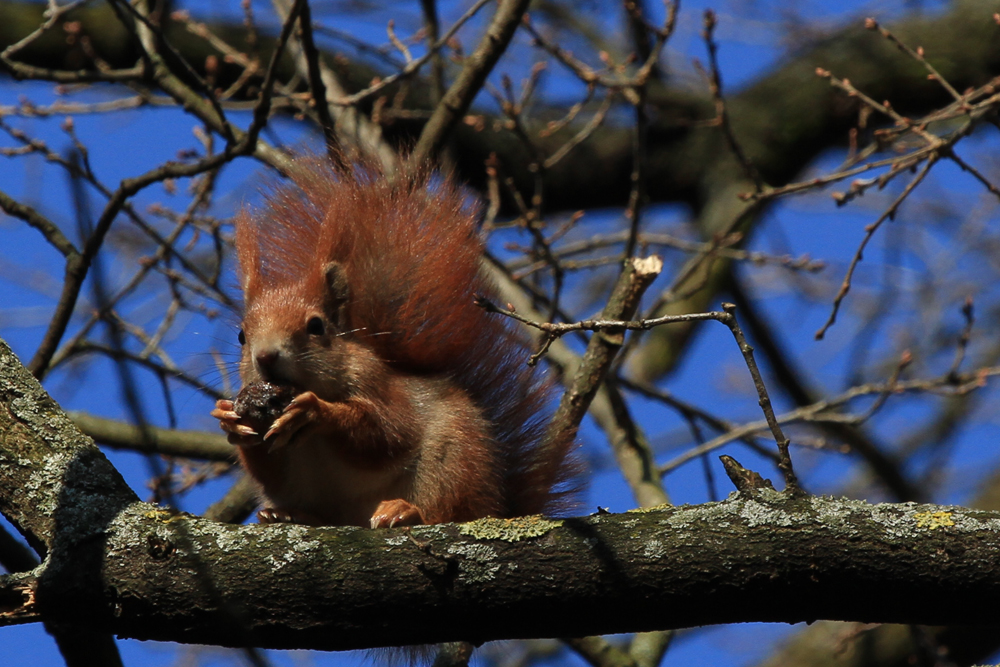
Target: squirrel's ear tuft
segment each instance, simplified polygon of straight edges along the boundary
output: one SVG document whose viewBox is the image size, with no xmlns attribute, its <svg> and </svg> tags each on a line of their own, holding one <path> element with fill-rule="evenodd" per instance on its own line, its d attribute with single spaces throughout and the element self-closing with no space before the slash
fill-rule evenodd
<svg viewBox="0 0 1000 667">
<path fill-rule="evenodd" d="M 349 287 L 345 269 L 340 262 L 329 262 L 324 267 L 324 276 L 327 289 L 326 308 L 328 318 L 339 328 L 343 328 L 344 324 L 346 303 L 349 297 Z"/>
<path fill-rule="evenodd" d="M 256 281 L 261 278 L 260 274 L 261 270 L 257 231 L 249 214 L 244 208 L 237 213 L 235 220 L 235 242 L 238 264 L 238 274 L 241 288 L 245 295 L 256 291 L 257 287 Z"/>
</svg>

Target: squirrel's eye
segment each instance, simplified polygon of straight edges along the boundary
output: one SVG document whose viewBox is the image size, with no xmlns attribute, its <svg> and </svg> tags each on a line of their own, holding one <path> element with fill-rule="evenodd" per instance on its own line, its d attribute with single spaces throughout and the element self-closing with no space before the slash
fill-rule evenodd
<svg viewBox="0 0 1000 667">
<path fill-rule="evenodd" d="M 318 317 L 311 317 L 307 323 L 307 332 L 311 335 L 323 335 L 325 328 L 323 320 Z"/>
<path fill-rule="evenodd" d="M 244 331 L 241 329 L 238 334 L 238 340 L 241 345 L 242 346 L 246 344 L 246 337 Z"/>
</svg>

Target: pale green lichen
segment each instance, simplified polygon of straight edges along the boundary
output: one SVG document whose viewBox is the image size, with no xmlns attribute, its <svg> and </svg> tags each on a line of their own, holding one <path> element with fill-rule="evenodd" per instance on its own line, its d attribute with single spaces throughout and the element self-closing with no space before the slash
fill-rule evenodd
<svg viewBox="0 0 1000 667">
<path fill-rule="evenodd" d="M 967 532 L 981 530 L 986 530 L 992 532 L 1000 532 L 1000 519 L 994 518 L 988 514 L 980 514 L 976 512 L 961 512 L 953 511 L 951 518 L 956 529 L 962 532 Z"/>
<path fill-rule="evenodd" d="M 226 526 L 225 529 L 219 529 L 215 536 L 216 545 L 223 553 L 236 553 L 248 547 L 247 538 L 252 535 L 250 526 Z"/>
<path fill-rule="evenodd" d="M 792 525 L 795 521 L 795 517 L 787 511 L 753 500 L 749 500 L 744 503 L 739 515 L 744 519 L 749 527 L 755 527 L 759 525 L 766 525 L 787 527 Z"/>
<path fill-rule="evenodd" d="M 666 548 L 662 541 L 655 539 L 651 539 L 646 542 L 643 549 L 643 554 L 646 558 L 655 559 L 662 558 L 666 553 Z"/>
<path fill-rule="evenodd" d="M 319 548 L 323 545 L 319 540 L 315 539 L 316 535 L 310 527 L 294 524 L 287 527 L 284 537 L 295 551 L 301 553 L 305 553 Z"/>
<path fill-rule="evenodd" d="M 434 539 L 446 539 L 448 536 L 448 532 L 442 527 L 449 524 L 431 524 L 433 525 L 421 526 L 414 526 L 410 531 L 414 536 L 423 540 Z"/>
<path fill-rule="evenodd" d="M 812 496 L 808 499 L 812 511 L 816 519 L 823 524 L 844 524 L 845 518 L 857 511 L 868 511 L 872 506 L 844 498 Z"/>
<path fill-rule="evenodd" d="M 53 451 L 45 456 L 45 458 L 40 469 L 34 470 L 24 486 L 26 499 L 32 502 L 39 513 L 51 516 L 58 508 L 62 499 L 53 490 L 62 488 L 62 481 L 67 469 L 73 463 L 73 456 L 69 454 Z M 36 465 L 29 461 L 29 466 Z"/>
<path fill-rule="evenodd" d="M 563 521 L 547 519 L 541 516 L 536 516 L 519 517 L 508 519 L 487 518 L 463 524 L 459 528 L 460 534 L 472 537 L 476 539 L 495 539 L 510 542 L 517 542 L 523 540 L 542 536 L 550 531 L 563 525 Z"/>
<path fill-rule="evenodd" d="M 494 579 L 501 567 L 501 563 L 496 562 L 498 555 L 492 547 L 481 544 L 454 544 L 449 546 L 447 550 L 449 554 L 461 556 L 464 558 L 461 565 L 462 573 L 472 581 L 489 581 Z"/>
<path fill-rule="evenodd" d="M 675 530 L 685 530 L 694 528 L 701 521 L 715 522 L 715 514 L 719 508 L 705 508 L 706 512 L 699 512 L 685 506 L 669 514 L 657 523 L 661 524 Z"/>
<path fill-rule="evenodd" d="M 286 552 L 280 556 L 280 559 L 272 555 L 268 556 L 267 560 L 271 567 L 271 572 L 274 573 L 280 570 L 287 564 L 293 563 L 296 558 L 295 552 Z"/>
</svg>

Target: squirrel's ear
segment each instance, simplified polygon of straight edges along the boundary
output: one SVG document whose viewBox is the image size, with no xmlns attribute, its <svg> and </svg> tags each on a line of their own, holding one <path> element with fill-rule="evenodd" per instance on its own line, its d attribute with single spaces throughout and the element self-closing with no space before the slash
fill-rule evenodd
<svg viewBox="0 0 1000 667">
<path fill-rule="evenodd" d="M 324 276 L 327 288 L 327 299 L 326 308 L 329 319 L 339 328 L 344 325 L 345 314 L 344 310 L 349 296 L 349 288 L 346 273 L 343 266 L 338 262 L 330 262 L 324 266 Z"/>
</svg>

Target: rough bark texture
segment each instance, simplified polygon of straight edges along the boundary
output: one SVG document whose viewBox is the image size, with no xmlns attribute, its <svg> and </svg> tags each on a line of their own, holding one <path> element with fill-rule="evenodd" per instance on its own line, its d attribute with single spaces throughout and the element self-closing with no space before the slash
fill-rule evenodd
<svg viewBox="0 0 1000 667">
<path fill-rule="evenodd" d="M 38 611 L 46 618 L 81 621 L 128 637 L 229 645 L 339 649 L 401 644 L 637 631 L 743 621 L 810 621 L 822 618 L 869 622 L 978 623 L 998 621 L 990 603 L 1000 591 L 1000 580 L 992 565 L 1000 540 L 1000 515 L 945 506 L 880 505 L 821 498 L 795 501 L 764 491 L 756 498 L 734 496 L 727 502 L 625 515 L 609 515 L 552 522 L 539 519 L 425 527 L 410 530 L 310 529 L 298 526 L 229 526 L 133 503 L 106 527 L 98 543 L 104 551 L 99 571 L 81 567 L 77 549 L 65 555 L 77 565 L 56 578 L 43 569 L 37 583 Z M 101 584 L 84 599 L 66 592 L 97 575 Z"/>
<path fill-rule="evenodd" d="M 999 515 L 931 506 L 879 505 L 819 498 L 795 501 L 765 491 L 757 498 L 735 497 L 726 502 L 695 507 L 550 522 L 538 519 L 415 528 L 408 532 L 353 529 L 311 529 L 295 526 L 227 526 L 132 505 L 107 528 L 103 569 L 105 604 L 112 601 L 119 614 L 109 629 L 126 636 L 222 644 L 336 649 L 398 644 L 637 631 L 741 621 L 799 621 L 826 618 L 872 622 L 979 623 L 998 619 L 988 608 L 1000 590 L 1000 580 L 992 566 L 1000 539 Z"/>
</svg>

